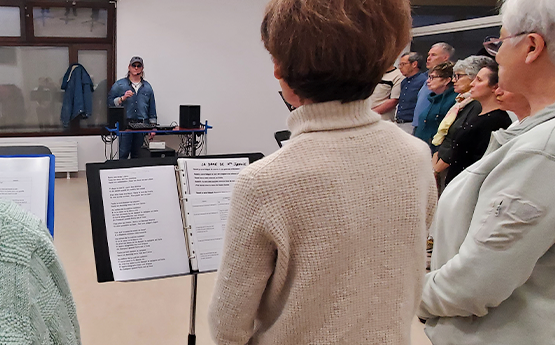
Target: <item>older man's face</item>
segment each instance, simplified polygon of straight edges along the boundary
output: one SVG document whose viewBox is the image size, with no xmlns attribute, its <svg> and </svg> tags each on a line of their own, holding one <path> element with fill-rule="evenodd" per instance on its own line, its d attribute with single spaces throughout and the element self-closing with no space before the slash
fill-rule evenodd
<svg viewBox="0 0 555 345">
<path fill-rule="evenodd" d="M 513 88 L 517 85 L 511 85 L 515 83 L 515 73 L 518 73 L 518 68 L 515 69 L 517 61 L 517 58 L 514 53 L 514 47 L 508 40 L 502 44 L 496 56 L 496 60 L 499 65 L 499 86 L 501 89 L 510 91 L 514 92 L 518 92 L 518 90 Z M 500 32 L 500 38 L 502 39 L 510 35 L 505 28 L 502 28 Z M 517 84 L 519 79 L 517 76 L 516 82 Z"/>
<path fill-rule="evenodd" d="M 448 54 L 440 47 L 435 46 L 437 47 L 432 47 L 429 51 L 426 64 L 426 68 L 430 70 L 441 63 L 445 62 L 449 60 L 449 54 Z"/>
</svg>

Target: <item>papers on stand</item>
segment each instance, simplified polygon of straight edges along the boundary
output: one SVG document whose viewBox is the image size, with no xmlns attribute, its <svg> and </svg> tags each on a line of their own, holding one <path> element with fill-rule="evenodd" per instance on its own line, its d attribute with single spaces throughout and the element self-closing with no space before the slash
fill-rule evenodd
<svg viewBox="0 0 555 345">
<path fill-rule="evenodd" d="M 213 271 L 217 270 L 220 264 L 223 245 L 225 227 L 228 215 L 231 196 L 231 193 L 219 193 L 221 194 L 203 195 L 187 195 L 184 199 L 184 203 L 186 212 L 187 226 L 191 249 L 191 258 L 195 260 L 195 264 L 200 272 Z"/>
<path fill-rule="evenodd" d="M 51 234 L 53 234 L 54 216 L 53 206 L 54 198 L 54 156 L 50 155 L 40 155 L 36 156 L 10 156 L 0 157 L 0 198 L 11 200 L 43 221 L 48 227 Z"/>
<path fill-rule="evenodd" d="M 114 280 L 118 281 L 142 279 L 183 274 L 189 273 L 189 267 L 178 193 L 177 192 L 174 166 L 148 166 L 137 168 L 115 169 L 100 170 L 100 176 L 110 260 L 111 260 Z"/>
<path fill-rule="evenodd" d="M 248 158 L 220 159 L 197 159 L 179 158 L 178 165 L 182 175 L 183 190 L 187 194 L 202 194 L 225 193 L 231 193 L 236 179 L 240 171 L 249 164 Z"/>
<path fill-rule="evenodd" d="M 205 271 L 216 270 L 220 264 L 224 233 L 232 190 L 238 175 L 249 163 L 248 158 L 218 159 L 195 159 L 179 158 L 178 163 L 180 174 L 181 190 L 186 191 L 183 196 L 184 204 L 186 211 L 185 219 L 187 227 L 187 237 L 189 245 L 189 255 L 191 259 L 191 266 L 193 270 Z"/>
<path fill-rule="evenodd" d="M 221 260 L 225 230 L 229 209 L 232 190 L 239 172 L 249 164 L 249 158 L 207 158 L 177 159 L 177 168 L 175 158 L 162 158 L 158 160 L 126 160 L 102 163 L 87 163 L 87 178 L 97 276 L 98 282 L 150 279 L 190 273 L 194 271 L 204 272 L 217 270 Z"/>
</svg>

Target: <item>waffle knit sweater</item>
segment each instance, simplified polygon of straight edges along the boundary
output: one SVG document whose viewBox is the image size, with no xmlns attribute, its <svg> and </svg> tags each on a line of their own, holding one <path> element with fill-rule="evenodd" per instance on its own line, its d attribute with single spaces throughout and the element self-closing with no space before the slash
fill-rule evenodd
<svg viewBox="0 0 555 345">
<path fill-rule="evenodd" d="M 75 307 L 65 274 L 61 266 L 49 233 L 45 225 L 37 218 L 10 201 L 0 200 L 0 345 L 72 345 L 81 344 L 79 328 Z"/>
<path fill-rule="evenodd" d="M 209 313 L 210 328 L 216 343 L 233 345 L 258 344 L 304 345 L 309 344 L 410 344 L 411 323 L 420 299 L 425 263 L 425 240 L 427 225 L 431 218 L 437 198 L 428 147 L 393 124 L 380 120 L 380 115 L 370 110 L 367 100 L 343 104 L 334 102 L 305 105 L 292 112 L 288 120 L 292 139 L 280 150 L 244 169 L 235 184 L 226 231 L 223 257 Z"/>
</svg>

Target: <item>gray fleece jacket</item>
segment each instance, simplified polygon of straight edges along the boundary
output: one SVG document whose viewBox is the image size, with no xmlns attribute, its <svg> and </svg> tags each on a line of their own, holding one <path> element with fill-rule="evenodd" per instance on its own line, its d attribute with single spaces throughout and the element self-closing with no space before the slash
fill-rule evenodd
<svg viewBox="0 0 555 345">
<path fill-rule="evenodd" d="M 490 345 L 555 344 L 555 241 L 555 103 L 512 128 L 493 133 L 490 145 L 484 157 L 453 180 L 442 194 L 430 233 L 434 238 L 431 271 L 426 277 L 422 300 L 418 313 L 420 317 L 427 319 L 426 332 L 434 345 L 486 344 Z"/>
</svg>

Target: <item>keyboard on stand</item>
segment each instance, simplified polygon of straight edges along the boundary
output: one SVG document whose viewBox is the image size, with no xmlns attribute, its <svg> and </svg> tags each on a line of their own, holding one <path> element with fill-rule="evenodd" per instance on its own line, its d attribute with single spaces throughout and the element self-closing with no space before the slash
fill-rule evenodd
<svg viewBox="0 0 555 345">
<path fill-rule="evenodd" d="M 148 123 L 136 122 L 132 122 L 128 123 L 128 128 L 131 129 L 138 130 L 155 129 L 157 126 L 157 124 Z"/>
</svg>

